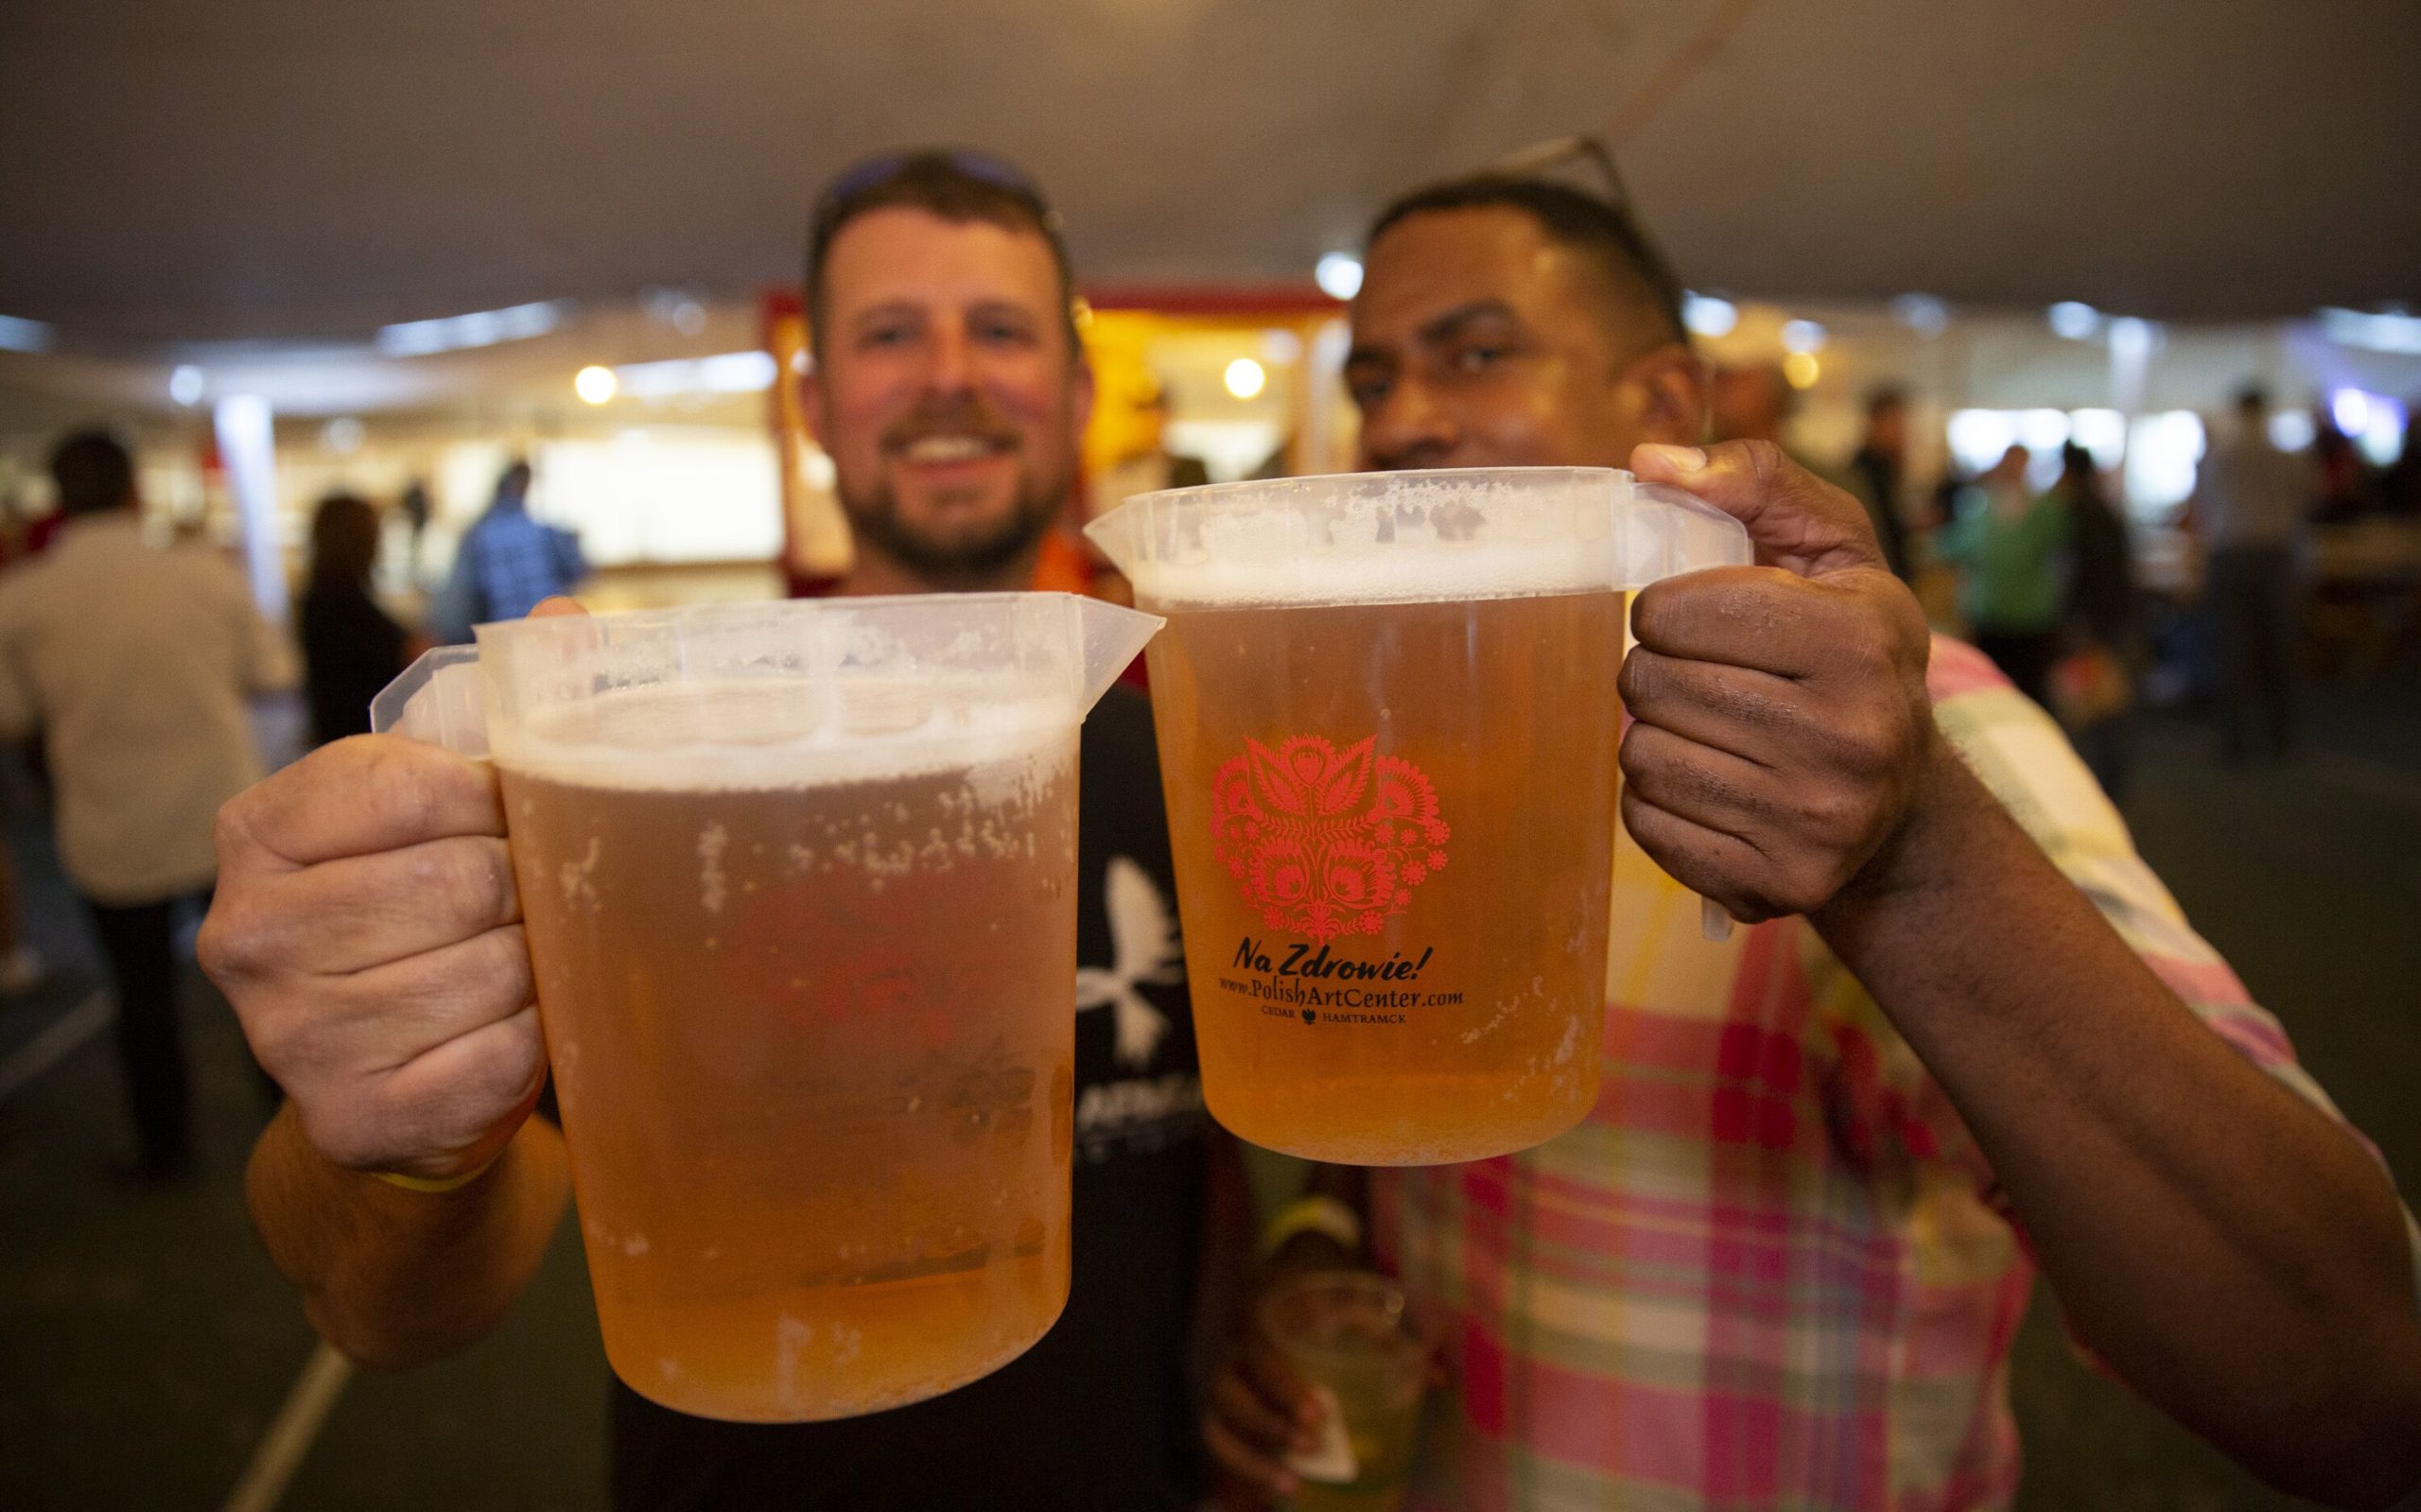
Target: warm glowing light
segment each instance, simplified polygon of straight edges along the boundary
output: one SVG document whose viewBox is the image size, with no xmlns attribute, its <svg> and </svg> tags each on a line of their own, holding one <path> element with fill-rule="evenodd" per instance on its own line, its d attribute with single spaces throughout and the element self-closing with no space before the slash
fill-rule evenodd
<svg viewBox="0 0 2421 1512">
<path fill-rule="evenodd" d="M 1820 375 L 1820 364 L 1814 353 L 1795 351 L 1785 355 L 1781 365 L 1785 380 L 1795 389 L 1805 390 L 1813 387 Z"/>
<path fill-rule="evenodd" d="M 616 374 L 611 369 L 597 365 L 590 365 L 580 370 L 574 377 L 574 391 L 582 400 L 591 405 L 603 405 L 614 397 L 619 386 Z"/>
<path fill-rule="evenodd" d="M 1260 394 L 1266 384 L 1266 373 L 1261 363 L 1249 357 L 1238 357 L 1225 368 L 1224 380 L 1228 391 L 1238 400 L 1248 400 Z"/>
</svg>

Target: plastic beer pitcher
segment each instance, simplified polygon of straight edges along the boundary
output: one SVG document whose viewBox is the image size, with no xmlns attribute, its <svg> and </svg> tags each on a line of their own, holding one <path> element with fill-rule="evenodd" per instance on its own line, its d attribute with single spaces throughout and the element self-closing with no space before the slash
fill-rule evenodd
<svg viewBox="0 0 2421 1512">
<path fill-rule="evenodd" d="M 640 1394 L 685 1413 L 738 1420 L 798 1420 L 860 1415 L 937 1395 L 992 1371 L 1032 1345 L 1058 1316 L 1069 1288 L 1078 724 L 1159 619 L 1067 594 L 993 594 L 727 605 L 479 626 L 477 646 L 432 652 L 377 699 L 373 725 L 495 761 L 536 989 L 606 1351 L 617 1373 Z"/>
<path fill-rule="evenodd" d="M 1088 530 L 1133 582 L 1138 602 L 1170 618 L 1148 656 L 1206 1099 L 1220 1122 L 1254 1143 L 1315 1159 L 1359 1164 L 1437 1164 L 1535 1146 L 1578 1122 L 1598 1095 L 1621 715 L 1616 686 L 1630 592 L 1669 574 L 1751 559 L 1742 526 L 1687 495 L 1603 469 L 1502 469 L 1346 475 L 1173 490 L 1135 497 Z"/>
</svg>

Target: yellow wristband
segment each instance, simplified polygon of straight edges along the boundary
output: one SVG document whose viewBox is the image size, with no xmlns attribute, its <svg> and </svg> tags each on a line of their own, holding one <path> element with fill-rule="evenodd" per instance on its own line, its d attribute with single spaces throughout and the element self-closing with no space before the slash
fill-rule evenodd
<svg viewBox="0 0 2421 1512">
<path fill-rule="evenodd" d="M 492 1158 L 464 1173 L 443 1178 L 423 1178 L 398 1173 L 387 1172 L 372 1172 L 379 1180 L 408 1190 L 426 1193 L 442 1193 L 457 1190 L 478 1179 L 491 1168 L 495 1162 Z"/>
<path fill-rule="evenodd" d="M 1358 1253 L 1363 1240 L 1363 1224 L 1358 1214 L 1341 1199 L 1324 1194 L 1310 1194 L 1296 1199 L 1276 1215 L 1261 1236 L 1261 1257 L 1267 1260 L 1298 1233 L 1316 1232 L 1330 1239 L 1349 1252 Z"/>
</svg>

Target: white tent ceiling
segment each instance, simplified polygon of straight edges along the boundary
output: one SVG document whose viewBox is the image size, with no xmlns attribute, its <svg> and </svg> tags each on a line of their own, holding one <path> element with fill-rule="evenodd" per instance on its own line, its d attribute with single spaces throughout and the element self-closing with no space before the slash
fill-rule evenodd
<svg viewBox="0 0 2421 1512">
<path fill-rule="evenodd" d="M 793 277 L 805 209 L 823 178 L 864 150 L 930 139 L 984 145 L 1028 164 L 1058 200 L 1089 281 L 1301 281 L 1318 252 L 1346 245 L 1386 194 L 1548 135 L 1611 130 L 1637 199 L 1696 287 L 1796 297 L 1878 298 L 1914 289 L 1981 304 L 2077 300 L 2160 317 L 2257 317 L 2421 298 L 2421 13 L 2410 0 L 904 0 L 844 6 L 795 0 L 9 0 L 0 23 L 0 313 L 56 322 L 63 343 L 101 350 L 232 338 L 357 339 L 380 322 L 558 298 L 623 298 L 651 284 L 732 296 Z"/>
</svg>

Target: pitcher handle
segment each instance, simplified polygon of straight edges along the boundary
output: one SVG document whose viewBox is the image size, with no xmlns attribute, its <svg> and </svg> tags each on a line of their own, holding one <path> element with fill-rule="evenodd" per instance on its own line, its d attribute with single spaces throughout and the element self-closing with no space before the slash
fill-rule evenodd
<svg viewBox="0 0 2421 1512">
<path fill-rule="evenodd" d="M 1628 513 L 1626 538 L 1619 543 L 1618 574 L 1625 588 L 1634 590 L 1664 577 L 1715 566 L 1751 565 L 1754 551 L 1741 522 L 1682 490 L 1668 485 L 1632 482 L 1632 496 L 1663 508 Z M 1728 940 L 1734 923 L 1718 903 L 1701 896 L 1700 935 L 1710 942 Z M 1626 617 L 1626 655 L 1633 643 Z"/>
<path fill-rule="evenodd" d="M 1632 482 L 1631 497 L 1658 507 L 1628 510 L 1623 515 L 1615 566 L 1618 586 L 1632 591 L 1671 575 L 1716 566 L 1752 565 L 1754 551 L 1742 522 L 1682 490 L 1668 485 Z"/>
<path fill-rule="evenodd" d="M 439 647 L 423 654 L 374 697 L 369 709 L 373 733 L 392 733 L 436 744 L 467 757 L 483 760 L 489 754 L 485 717 L 485 686 L 478 669 L 479 652 L 475 645 Z"/>
</svg>

